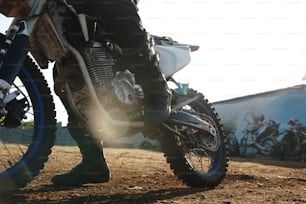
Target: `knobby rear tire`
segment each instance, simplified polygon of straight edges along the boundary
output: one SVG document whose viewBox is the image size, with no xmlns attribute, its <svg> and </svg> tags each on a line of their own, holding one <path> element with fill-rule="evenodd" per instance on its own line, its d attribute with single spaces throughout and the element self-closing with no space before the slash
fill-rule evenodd
<svg viewBox="0 0 306 204">
<path fill-rule="evenodd" d="M 213 188 L 217 186 L 224 178 L 226 174 L 228 165 L 228 158 L 227 142 L 222 123 L 218 115 L 212 105 L 202 96 L 191 104 L 188 105 L 197 112 L 205 114 L 211 118 L 215 123 L 214 127 L 220 137 L 220 146 L 217 151 L 209 153 L 212 158 L 208 158 L 209 167 L 207 171 L 198 169 L 192 165 L 190 161 L 187 159 L 187 155 L 186 148 L 183 147 L 182 143 L 173 132 L 168 131 L 168 133 L 160 140 L 161 144 L 162 150 L 166 159 L 169 164 L 175 175 L 187 185 L 191 187 L 208 188 Z M 199 94 L 195 91 L 191 90 L 187 95 L 191 98 Z"/>
</svg>

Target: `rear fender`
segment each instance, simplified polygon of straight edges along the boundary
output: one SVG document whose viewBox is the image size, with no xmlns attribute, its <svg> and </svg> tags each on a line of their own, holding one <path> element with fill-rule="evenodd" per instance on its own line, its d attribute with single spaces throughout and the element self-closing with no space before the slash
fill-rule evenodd
<svg viewBox="0 0 306 204">
<path fill-rule="evenodd" d="M 163 74 L 167 77 L 169 77 L 183 68 L 189 64 L 191 60 L 191 52 L 195 51 L 199 49 L 199 46 L 186 44 L 182 44 L 175 41 L 171 38 L 169 37 L 165 37 L 153 36 L 155 44 L 155 49 L 158 54 L 159 54 L 160 60 L 159 65 Z"/>
</svg>

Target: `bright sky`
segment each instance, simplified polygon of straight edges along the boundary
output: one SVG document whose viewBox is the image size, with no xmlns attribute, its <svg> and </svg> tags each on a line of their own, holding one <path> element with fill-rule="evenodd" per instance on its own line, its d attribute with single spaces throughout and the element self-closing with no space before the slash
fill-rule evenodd
<svg viewBox="0 0 306 204">
<path fill-rule="evenodd" d="M 212 102 L 288 87 L 304 83 L 302 79 L 306 71 L 306 1 L 300 0 L 190 0 L 140 0 L 140 15 L 146 30 L 156 35 L 169 36 L 180 42 L 200 45 L 200 50 L 192 54 L 192 63 L 174 77 L 179 81 L 190 83 L 190 87 L 202 92 Z M 0 21 L 0 32 L 6 30 L 8 20 L 1 16 Z"/>
<path fill-rule="evenodd" d="M 306 1 L 299 0 L 202 0 L 142 0 L 140 6 L 140 13 L 147 28 L 150 32 L 162 35 L 170 35 L 181 42 L 201 45 L 200 51 L 193 53 L 192 64 L 176 76 L 185 81 L 190 82 L 191 86 L 203 92 L 210 101 L 217 101 L 281 88 L 303 83 L 302 79 L 306 71 Z"/>
</svg>

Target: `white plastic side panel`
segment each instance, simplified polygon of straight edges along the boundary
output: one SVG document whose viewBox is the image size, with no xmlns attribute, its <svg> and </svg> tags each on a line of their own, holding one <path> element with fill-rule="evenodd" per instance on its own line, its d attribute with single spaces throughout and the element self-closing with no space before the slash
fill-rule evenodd
<svg viewBox="0 0 306 204">
<path fill-rule="evenodd" d="M 190 63 L 191 59 L 189 46 L 187 45 L 155 45 L 155 49 L 158 54 L 159 54 L 160 60 L 159 64 L 161 69 L 162 73 L 164 73 L 166 77 L 171 76 L 175 73 L 183 68 Z"/>
</svg>

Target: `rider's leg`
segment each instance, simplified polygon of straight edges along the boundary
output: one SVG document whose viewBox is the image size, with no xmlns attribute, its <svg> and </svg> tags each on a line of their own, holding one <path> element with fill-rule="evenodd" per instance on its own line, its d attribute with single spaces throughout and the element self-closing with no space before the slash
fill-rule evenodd
<svg viewBox="0 0 306 204">
<path fill-rule="evenodd" d="M 123 51 L 123 61 L 127 61 L 131 65 L 131 71 L 135 72 L 136 76 L 136 81 L 144 88 L 145 106 L 145 122 L 149 124 L 157 124 L 167 119 L 170 113 L 170 103 L 171 93 L 163 76 L 158 65 L 158 58 L 154 51 L 153 42 L 143 27 L 141 20 L 137 12 L 138 11 L 136 5 L 130 0 L 104 0 L 99 1 L 95 0 L 88 0 L 88 6 L 92 12 L 93 16 L 100 18 L 98 22 L 98 30 L 102 35 L 107 36 L 119 44 Z"/>
<path fill-rule="evenodd" d="M 135 73 L 136 83 L 139 83 L 142 87 L 144 91 L 144 98 L 145 124 L 158 124 L 163 121 L 167 119 L 170 113 L 171 93 L 167 85 L 167 83 L 158 65 L 158 56 L 154 52 L 152 41 L 148 35 L 146 46 L 141 49 L 134 52 L 127 52 L 117 60 L 117 65 L 119 69 L 127 67 L 133 72 Z"/>
<path fill-rule="evenodd" d="M 77 120 L 74 116 L 68 105 L 66 99 L 61 99 L 68 113 L 69 117 L 69 121 L 68 128 L 69 132 L 72 137 L 77 143 L 79 148 L 82 155 L 82 160 L 80 164 L 79 164 L 70 171 L 66 173 L 53 176 L 52 181 L 54 184 L 70 186 L 76 186 L 81 185 L 85 183 L 100 183 L 109 181 L 110 177 L 109 169 L 104 157 L 103 148 L 100 140 L 94 138 L 90 135 L 85 133 L 84 130 L 79 127 Z M 56 73 L 54 73 L 54 77 L 56 77 Z"/>
</svg>

